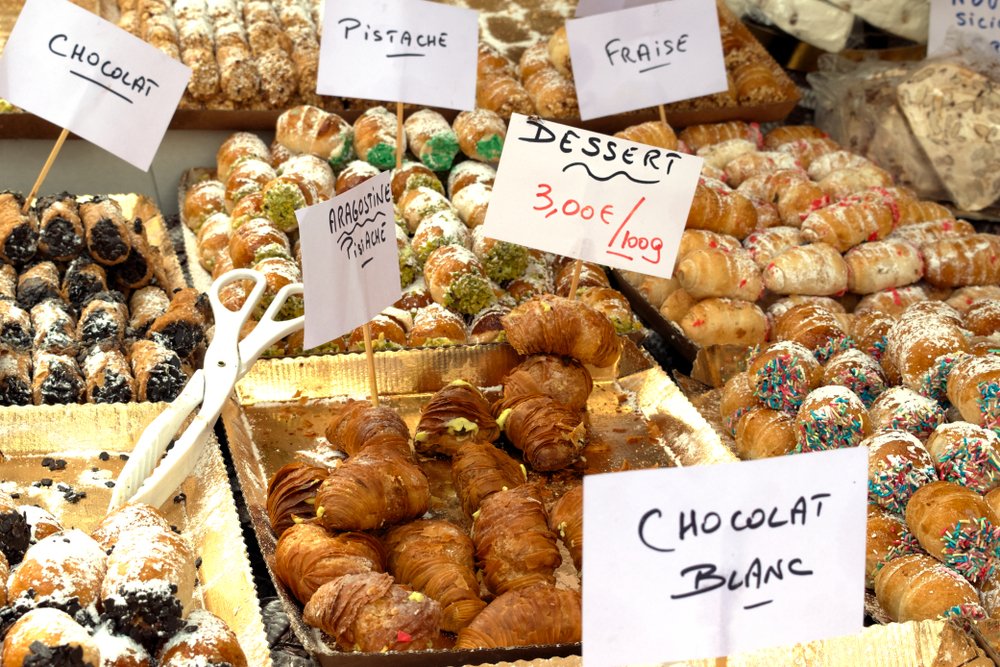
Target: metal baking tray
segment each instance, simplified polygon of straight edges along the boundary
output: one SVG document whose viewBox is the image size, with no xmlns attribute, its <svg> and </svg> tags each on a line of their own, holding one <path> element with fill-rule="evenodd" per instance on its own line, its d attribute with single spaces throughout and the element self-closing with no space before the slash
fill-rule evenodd
<svg viewBox="0 0 1000 667">
<path fill-rule="evenodd" d="M 37 504 L 55 515 L 65 527 L 75 527 L 88 533 L 105 517 L 112 489 L 106 485 L 116 479 L 142 430 L 166 407 L 165 403 L 135 403 L 131 404 L 10 407 L 0 409 L 0 433 L 4 434 L 0 449 L 0 491 L 17 494 L 19 504 Z M 220 617 L 236 634 L 251 666 L 267 667 L 272 664 L 249 560 L 225 467 L 217 440 L 211 435 L 194 470 L 161 509 L 169 522 L 188 537 L 200 562 L 194 603 Z M 67 464 L 64 470 L 51 470 L 41 465 L 45 457 L 64 459 Z M 86 495 L 73 503 L 66 499 L 68 488 L 77 495 Z M 40 485 L 42 479 L 52 480 L 50 484 Z"/>
</svg>

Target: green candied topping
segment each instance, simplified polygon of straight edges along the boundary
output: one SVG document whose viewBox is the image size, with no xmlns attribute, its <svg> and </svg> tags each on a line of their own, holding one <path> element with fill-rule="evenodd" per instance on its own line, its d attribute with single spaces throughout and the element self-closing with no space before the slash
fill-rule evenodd
<svg viewBox="0 0 1000 667">
<path fill-rule="evenodd" d="M 446 337 L 435 337 L 433 338 L 429 338 L 424 342 L 423 347 L 427 347 L 450 346 L 460 344 L 456 341 Z"/>
<path fill-rule="evenodd" d="M 611 320 L 618 334 L 628 334 L 640 330 L 642 328 L 634 318 L 630 317 L 626 318 L 616 317 L 610 317 Z"/>
<path fill-rule="evenodd" d="M 489 138 L 481 140 L 476 143 L 476 154 L 482 159 L 489 162 L 495 162 L 499 160 L 502 150 L 504 142 L 504 138 L 499 134 L 489 135 Z"/>
<path fill-rule="evenodd" d="M 281 321 L 293 319 L 304 314 L 304 301 L 302 295 L 293 295 L 288 297 L 282 307 L 278 312 L 275 319 Z M 274 299 L 272 294 L 267 300 L 268 304 Z M 264 313 L 262 309 L 261 315 Z"/>
<path fill-rule="evenodd" d="M 310 355 L 331 354 L 338 354 L 348 351 L 342 337 L 309 349 L 307 353 Z"/>
<path fill-rule="evenodd" d="M 449 382 L 449 386 L 471 386 L 470 382 L 460 379 L 456 379 Z"/>
<path fill-rule="evenodd" d="M 431 434 L 425 431 L 421 431 L 416 433 L 414 438 L 415 442 L 426 442 Z"/>
<path fill-rule="evenodd" d="M 450 434 L 455 435 L 474 434 L 478 432 L 479 428 L 478 424 L 470 420 L 463 417 L 457 417 L 450 420 L 445 424 L 447 429 Z"/>
<path fill-rule="evenodd" d="M 402 349 L 402 346 L 395 342 L 386 338 L 384 333 L 379 333 L 378 337 L 372 340 L 372 346 L 375 351 L 397 350 Z"/>
<path fill-rule="evenodd" d="M 261 191 L 261 186 L 257 182 L 251 181 L 246 183 L 241 187 L 234 191 L 232 198 L 232 204 L 235 206 L 242 198 Z"/>
<path fill-rule="evenodd" d="M 334 151 L 327 159 L 331 167 L 337 172 L 355 157 L 353 145 L 354 133 L 353 128 L 348 127 L 342 134 L 342 142 L 340 148 Z"/>
<path fill-rule="evenodd" d="M 424 206 L 415 211 L 418 219 L 422 220 L 438 212 L 450 209 L 451 205 L 447 199 L 431 200 Z"/>
<path fill-rule="evenodd" d="M 257 249 L 254 255 L 253 262 L 255 264 L 265 259 L 277 257 L 292 259 L 291 255 L 287 247 L 279 243 L 270 243 L 264 245 Z"/>
<path fill-rule="evenodd" d="M 523 246 L 499 240 L 483 258 L 483 265 L 489 277 L 496 282 L 501 283 L 521 277 L 526 271 L 530 256 L 527 248 Z"/>
<path fill-rule="evenodd" d="M 495 295 L 488 280 L 479 274 L 469 272 L 455 277 L 446 291 L 444 296 L 445 306 L 452 308 L 464 314 L 475 314 L 495 301 Z"/>
<path fill-rule="evenodd" d="M 404 289 L 415 281 L 419 270 L 414 263 L 403 261 L 402 255 L 400 255 L 400 263 L 399 267 L 400 275 L 400 283 L 401 289 Z"/>
<path fill-rule="evenodd" d="M 407 179 L 404 187 L 404 191 L 415 189 L 419 187 L 427 187 L 443 195 L 445 194 L 443 185 L 440 180 L 432 175 L 424 173 L 416 173 L 410 175 Z"/>
<path fill-rule="evenodd" d="M 457 137 L 452 130 L 441 132 L 429 138 L 421 152 L 420 159 L 426 166 L 434 171 L 445 171 L 449 170 L 459 150 Z"/>
<path fill-rule="evenodd" d="M 382 170 L 389 169 L 395 166 L 395 158 L 396 150 L 395 146 L 382 142 L 380 142 L 370 149 L 365 157 L 366 161 L 378 168 Z"/>
<path fill-rule="evenodd" d="M 505 424 L 510 415 L 512 411 L 511 407 L 501 411 L 501 414 L 497 417 L 496 422 L 499 429 L 503 432 L 505 429 Z"/>
<path fill-rule="evenodd" d="M 0 98 L 0 113 L 10 113 L 15 111 L 16 107 L 4 99 Z"/>
<path fill-rule="evenodd" d="M 264 195 L 263 208 L 264 215 L 282 231 L 288 232 L 297 228 L 297 221 L 295 211 L 306 206 L 306 201 L 299 187 L 291 183 L 281 183 L 269 188 Z"/>
</svg>

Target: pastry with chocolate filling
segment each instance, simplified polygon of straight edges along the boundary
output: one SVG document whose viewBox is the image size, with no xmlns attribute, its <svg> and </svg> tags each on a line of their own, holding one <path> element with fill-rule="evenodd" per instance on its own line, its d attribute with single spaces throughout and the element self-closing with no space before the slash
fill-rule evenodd
<svg viewBox="0 0 1000 667">
<path fill-rule="evenodd" d="M 523 465 L 492 444 L 488 443 L 468 443 L 461 446 L 453 455 L 451 474 L 454 487 L 463 509 L 468 516 L 473 516 L 487 497 L 500 491 L 514 488 L 526 482 L 526 470 Z"/>
<path fill-rule="evenodd" d="M 159 653 L 156 664 L 160 667 L 189 667 L 193 665 L 200 665 L 238 667 L 248 667 L 248 662 L 236 636 L 223 620 L 205 610 L 196 610 L 189 615 L 181 629 L 167 641 Z"/>
<path fill-rule="evenodd" d="M 110 553 L 116 546 L 121 535 L 130 531 L 142 528 L 157 528 L 164 531 L 170 530 L 170 525 L 159 511 L 149 505 L 143 504 L 127 504 L 112 512 L 103 519 L 92 532 L 91 536 L 98 542 L 103 550 Z"/>
<path fill-rule="evenodd" d="M 606 368 L 616 362 L 621 352 L 621 344 L 611 322 L 602 314 L 590 307 L 576 301 L 554 295 L 540 295 L 518 305 L 503 319 L 508 341 L 519 354 L 528 355 L 541 353 L 572 357 L 583 363 Z"/>
<path fill-rule="evenodd" d="M 96 345 L 86 354 L 82 365 L 85 381 L 85 399 L 87 403 L 122 403 L 133 402 L 135 395 L 135 383 L 128 361 L 119 348 L 104 349 Z"/>
<path fill-rule="evenodd" d="M 569 407 L 548 396 L 537 394 L 524 394 L 502 399 L 492 407 L 498 423 L 510 442 L 523 452 L 525 459 L 533 469 L 540 471 L 555 471 L 568 467 L 577 461 L 586 441 L 587 429 L 580 412 Z"/>
<path fill-rule="evenodd" d="M 266 507 L 271 526 L 276 536 L 281 537 L 285 531 L 299 523 L 312 520 L 315 515 L 315 495 L 319 486 L 329 473 L 328 469 L 296 462 L 283 465 L 269 481 Z"/>
<path fill-rule="evenodd" d="M 13 265 L 4 262 L 0 262 L 0 300 L 16 300 L 17 272 Z"/>
<path fill-rule="evenodd" d="M 84 247 L 84 231 L 75 197 L 64 191 L 60 194 L 43 197 L 36 202 L 35 210 L 39 223 L 38 253 L 46 258 L 58 261 L 69 261 L 79 256 Z"/>
<path fill-rule="evenodd" d="M 31 384 L 32 358 L 30 352 L 0 350 L 0 405 L 29 405 L 32 401 L 32 388 Z"/>
<path fill-rule="evenodd" d="M 34 264 L 20 273 L 17 286 L 17 300 L 21 307 L 28 310 L 46 299 L 58 299 L 60 295 L 60 282 L 58 269 L 54 263 L 49 261 L 42 261 Z"/>
<path fill-rule="evenodd" d="M 92 295 L 87 301 L 82 310 L 77 329 L 77 336 L 84 347 L 99 346 L 105 349 L 122 348 L 128 327 L 128 311 L 123 295 L 117 291 L 107 291 Z"/>
<path fill-rule="evenodd" d="M 187 378 L 181 366 L 181 362 L 176 352 L 153 340 L 137 340 L 131 346 L 129 353 L 129 360 L 136 386 L 136 400 L 153 402 L 172 401 L 182 391 Z"/>
<path fill-rule="evenodd" d="M 152 323 L 166 312 L 170 303 L 170 297 L 160 288 L 156 286 L 147 286 L 133 292 L 129 299 L 129 328 L 133 337 L 144 337 Z"/>
<path fill-rule="evenodd" d="M 335 639 L 341 650 L 368 652 L 419 650 L 432 647 L 438 639 L 440 631 L 441 608 L 438 602 L 427 596 L 394 583 L 393 579 L 389 574 L 369 572 L 342 576 L 320 587 L 305 606 L 304 619 L 308 624 L 319 628 Z"/>
<path fill-rule="evenodd" d="M 21 308 L 13 301 L 0 298 L 0 343 L 6 350 L 31 351 L 33 336 L 33 330 L 29 312 Z"/>
<path fill-rule="evenodd" d="M 123 216 L 120 205 L 115 201 L 105 196 L 99 196 L 79 205 L 79 212 L 84 227 L 86 244 L 91 256 L 99 263 L 109 267 L 125 261 L 131 248 L 131 238 L 128 227 L 128 223 Z"/>
<path fill-rule="evenodd" d="M 480 390 L 464 380 L 454 380 L 432 396 L 422 409 L 414 440 L 417 451 L 424 454 L 439 454 L 451 457 L 463 444 L 471 442 L 491 442 L 499 438 L 500 430 L 490 411 L 490 406 Z"/>
<path fill-rule="evenodd" d="M 582 571 L 583 525 L 583 485 L 579 484 L 563 494 L 553 506 L 549 516 L 549 528 L 558 535 L 567 548 L 578 571 Z"/>
<path fill-rule="evenodd" d="M 12 567 L 20 563 L 31 542 L 31 529 L 25 514 L 8 494 L 0 491 L 0 550 L 4 555 L 8 564 Z"/>
<path fill-rule="evenodd" d="M 60 299 L 48 299 L 35 305 L 31 310 L 31 317 L 34 334 L 33 346 L 35 351 L 43 351 L 59 354 L 75 356 L 79 349 L 79 342 L 77 338 L 77 324 L 67 305 Z"/>
<path fill-rule="evenodd" d="M 85 608 L 99 601 L 102 582 L 106 575 L 107 556 L 98 543 L 84 532 L 74 529 L 52 534 L 29 547 L 20 564 L 13 572 L 8 584 L 8 597 L 12 600 L 25 596 L 37 602 L 46 601 L 46 605 L 57 607 L 69 612 L 79 608 Z"/>
<path fill-rule="evenodd" d="M 175 352 L 182 358 L 187 358 L 200 346 L 205 343 L 208 320 L 209 304 L 207 295 L 192 288 L 185 288 L 175 293 L 166 312 L 155 320 L 149 327 L 147 336 Z"/>
<path fill-rule="evenodd" d="M 23 195 L 7 191 L 0 193 L 0 260 L 16 265 L 20 265 L 30 260 L 36 253 L 38 241 L 38 222 L 33 210 L 29 210 L 27 214 L 22 212 L 24 201 Z"/>
<path fill-rule="evenodd" d="M 412 452 L 409 446 L 409 429 L 403 420 L 395 410 L 384 406 L 375 407 L 366 401 L 350 401 L 332 410 L 332 418 L 325 431 L 326 438 L 334 447 L 352 457 L 360 453 L 368 446 L 373 446 L 394 448 L 399 454 L 412 459 Z"/>
<path fill-rule="evenodd" d="M 72 667 L 103 667 L 100 649 L 90 633 L 64 612 L 53 608 L 37 608 L 26 613 L 9 630 L 2 646 L 0 667 L 33 667 L 45 665 Z"/>
<path fill-rule="evenodd" d="M 303 523 L 294 525 L 283 533 L 276 546 L 274 571 L 277 578 L 285 584 L 299 601 L 305 604 L 321 586 L 342 576 L 368 572 L 385 572 L 386 551 L 377 538 L 365 533 L 353 532 L 335 534 L 318 525 Z"/>
<path fill-rule="evenodd" d="M 398 582 L 412 587 L 439 602 L 443 609 L 441 628 L 450 632 L 457 632 L 468 624 L 486 605 L 480 598 L 474 563 L 474 545 L 466 533 L 453 523 L 442 520 L 418 520 L 391 530 L 384 538 L 389 555 L 389 570 Z"/>
<path fill-rule="evenodd" d="M 459 633 L 456 649 L 488 648 L 579 643 L 582 635 L 582 605 L 580 594 L 574 591 L 558 589 L 548 584 L 540 584 L 527 588 L 512 590 L 499 596 L 466 628 Z"/>
<path fill-rule="evenodd" d="M 79 310 L 92 295 L 108 290 L 106 271 L 102 266 L 92 261 L 89 257 L 82 256 L 73 260 L 66 269 L 59 293 L 63 299 Z"/>
<path fill-rule="evenodd" d="M 116 284 L 124 290 L 140 288 L 150 284 L 153 280 L 156 272 L 158 255 L 150 245 L 147 238 L 143 221 L 138 217 L 127 224 L 127 230 L 130 241 L 130 248 L 126 259 L 120 264 L 114 267 L 113 272 Z"/>
<path fill-rule="evenodd" d="M 67 355 L 38 351 L 32 355 L 33 368 L 32 377 L 32 400 L 35 405 L 69 404 L 82 402 L 84 387 L 84 381 L 75 358 Z"/>
<path fill-rule="evenodd" d="M 513 368 L 504 379 L 504 397 L 509 399 L 519 395 L 540 394 L 548 396 L 575 410 L 584 410 L 593 387 L 592 377 L 584 365 L 574 359 L 550 355 L 536 355 L 530 357 Z"/>
</svg>

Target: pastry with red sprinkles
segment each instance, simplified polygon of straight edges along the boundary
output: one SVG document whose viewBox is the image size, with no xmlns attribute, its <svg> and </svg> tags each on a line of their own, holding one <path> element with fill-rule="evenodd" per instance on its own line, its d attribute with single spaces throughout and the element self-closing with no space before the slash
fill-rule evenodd
<svg viewBox="0 0 1000 667">
<path fill-rule="evenodd" d="M 927 441 L 926 446 L 934 460 L 941 479 L 963 485 L 981 494 L 985 494 L 1000 485 L 1000 436 L 988 429 L 966 422 L 956 422 L 940 425 Z"/>
<path fill-rule="evenodd" d="M 881 394 L 871 405 L 869 413 L 875 431 L 898 429 L 907 431 L 922 441 L 926 440 L 939 425 L 944 422 L 944 411 L 939 403 L 905 387 L 891 387 Z"/>
<path fill-rule="evenodd" d="M 947 397 L 958 410 L 966 421 L 991 429 L 1000 434 L 1000 356 L 993 354 L 985 356 L 965 356 L 956 362 L 947 380 Z"/>
<path fill-rule="evenodd" d="M 796 452 L 821 451 L 856 446 L 872 432 L 868 412 L 860 398 L 847 388 L 838 386 L 825 386 L 813 391 L 804 399 L 796 418 L 799 431 L 799 437 Z"/>
<path fill-rule="evenodd" d="M 859 396 L 866 406 L 870 407 L 874 401 L 887 387 L 887 381 L 881 367 L 872 357 L 857 349 L 849 349 L 835 354 L 827 363 L 823 370 L 823 384 L 844 386 L 852 390 Z"/>
<path fill-rule="evenodd" d="M 810 350 L 799 343 L 788 341 L 782 341 L 771 345 L 755 357 L 748 366 L 747 374 L 756 398 L 767 407 L 777 410 L 796 411 L 807 394 L 821 385 L 823 369 Z"/>
<path fill-rule="evenodd" d="M 873 589 L 876 575 L 883 566 L 890 561 L 905 555 L 924 552 L 907 527 L 901 516 L 890 513 L 878 505 L 869 504 L 866 525 L 866 588 Z"/>
<path fill-rule="evenodd" d="M 915 491 L 922 486 L 938 479 L 933 459 L 921 441 L 905 431 L 895 430 L 879 433 L 864 440 L 859 445 L 869 447 L 868 480 L 868 502 L 882 507 L 895 515 L 902 516 L 908 501 Z"/>
</svg>

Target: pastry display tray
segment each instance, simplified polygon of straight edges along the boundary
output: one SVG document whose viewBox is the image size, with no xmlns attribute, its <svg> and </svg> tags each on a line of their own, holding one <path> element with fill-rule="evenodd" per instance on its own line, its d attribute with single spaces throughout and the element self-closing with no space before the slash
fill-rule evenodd
<svg viewBox="0 0 1000 667">
<path fill-rule="evenodd" d="M 139 403 L 131 404 L 18 407 L 0 408 L 0 490 L 17 496 L 17 503 L 40 505 L 57 517 L 63 525 L 90 533 L 105 516 L 112 491 L 109 485 L 116 479 L 142 430 L 166 407 L 165 403 Z M 236 634 L 251 666 L 269 667 L 271 660 L 247 551 L 218 441 L 211 434 L 196 467 L 161 509 L 168 521 L 189 539 L 200 562 L 194 604 L 218 615 Z M 65 470 L 50 470 L 41 464 L 46 457 L 66 460 Z"/>
<path fill-rule="evenodd" d="M 350 398 L 367 398 L 367 368 L 364 354 L 344 354 L 329 356 L 260 360 L 238 385 L 235 393 L 223 410 L 223 420 L 234 465 L 268 569 L 273 573 L 276 541 L 266 514 L 267 481 L 279 467 L 296 459 L 305 460 L 323 434 L 331 406 Z M 581 471 L 555 473 L 546 482 L 545 500 L 551 503 L 563 488 L 584 473 L 731 461 L 735 458 L 672 381 L 644 352 L 625 340 L 625 351 L 616 369 L 595 376 L 595 388 L 588 404 L 588 442 Z M 433 392 L 455 379 L 463 379 L 483 388 L 494 399 L 504 376 L 520 359 L 508 345 L 497 345 L 379 352 L 375 356 L 381 403 L 396 408 L 413 431 L 421 408 Z M 438 650 L 408 653 L 364 654 L 338 652 L 325 642 L 320 632 L 303 624 L 301 606 L 289 597 L 282 585 L 276 584 L 298 638 L 321 665 L 419 665 L 423 667 L 486 663 L 578 653 L 579 645 L 540 646 L 474 651 Z M 431 483 L 431 513 L 469 528 L 451 485 L 449 461 L 425 458 L 420 462 Z M 575 588 L 579 583 L 569 555 L 564 554 L 564 564 L 557 573 L 558 585 Z"/>
</svg>

